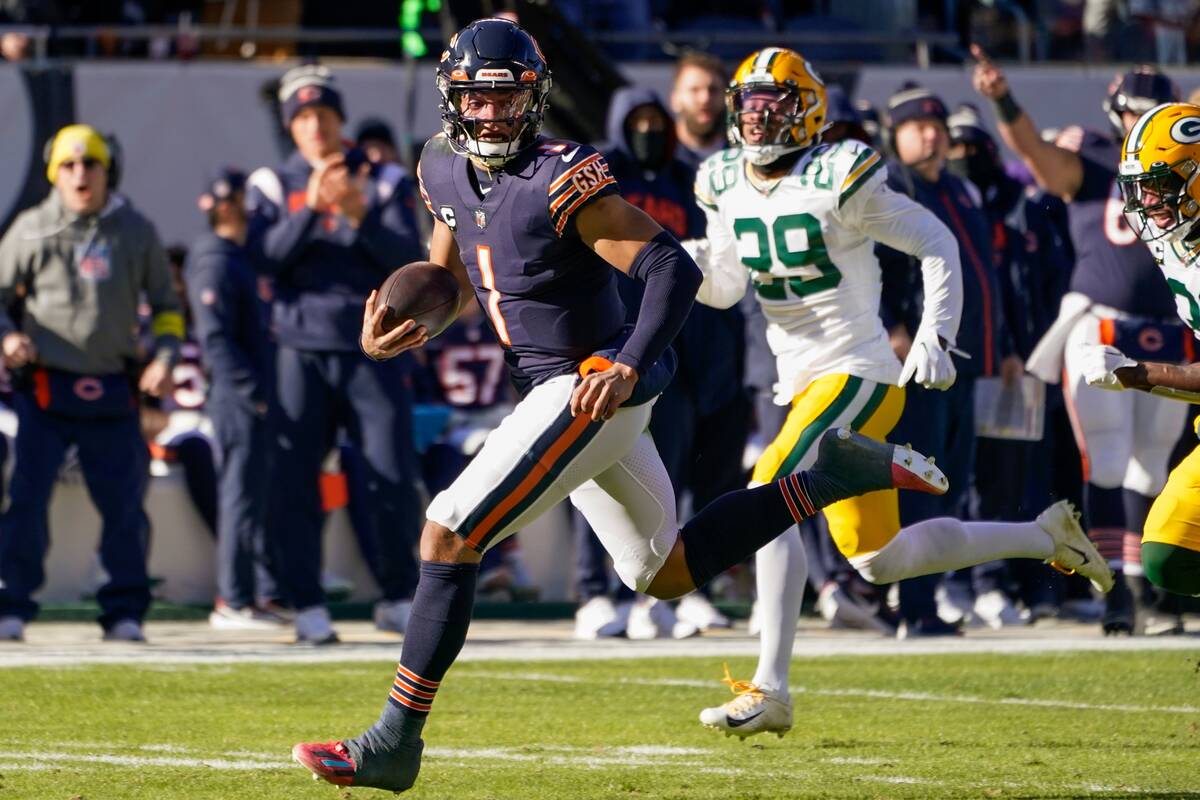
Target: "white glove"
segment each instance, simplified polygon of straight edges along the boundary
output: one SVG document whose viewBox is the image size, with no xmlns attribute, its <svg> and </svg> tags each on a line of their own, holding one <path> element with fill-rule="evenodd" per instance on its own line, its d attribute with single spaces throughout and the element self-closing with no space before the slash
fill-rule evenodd
<svg viewBox="0 0 1200 800">
<path fill-rule="evenodd" d="M 1087 384 L 1093 387 L 1117 391 L 1125 389 L 1115 374 L 1115 370 L 1124 367 L 1132 367 L 1137 365 L 1136 361 L 1127 357 L 1118 349 L 1109 345 L 1091 344 L 1079 345 L 1079 363 L 1081 372 Z"/>
<path fill-rule="evenodd" d="M 927 389 L 945 390 L 952 386 L 956 378 L 956 369 L 949 353 L 943 348 L 935 331 L 929 330 L 918 330 L 902 369 L 898 385 L 903 386 L 915 378 L 916 382 Z"/>
</svg>

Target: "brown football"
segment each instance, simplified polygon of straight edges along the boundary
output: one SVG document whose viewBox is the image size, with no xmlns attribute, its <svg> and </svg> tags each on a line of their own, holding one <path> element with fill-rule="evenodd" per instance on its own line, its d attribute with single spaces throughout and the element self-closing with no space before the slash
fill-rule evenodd
<svg viewBox="0 0 1200 800">
<path fill-rule="evenodd" d="M 429 262 L 413 262 L 397 269 L 388 277 L 378 291 L 375 307 L 386 306 L 388 310 L 383 319 L 382 326 L 385 331 L 389 331 L 408 319 L 412 319 L 419 325 L 425 325 L 430 338 L 439 335 L 455 318 L 459 309 L 459 285 L 453 274 L 447 269 Z"/>
</svg>

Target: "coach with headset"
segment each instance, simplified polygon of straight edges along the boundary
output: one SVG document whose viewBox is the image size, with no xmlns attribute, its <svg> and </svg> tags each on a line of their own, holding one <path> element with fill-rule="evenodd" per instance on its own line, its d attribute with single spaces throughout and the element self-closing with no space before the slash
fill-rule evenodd
<svg viewBox="0 0 1200 800">
<path fill-rule="evenodd" d="M 150 457 L 139 427 L 138 391 L 161 397 L 172 391 L 171 373 L 184 327 L 165 252 L 152 224 L 110 187 L 115 166 L 112 148 L 97 131 L 86 125 L 70 125 L 59 131 L 46 149 L 47 177 L 55 188 L 43 202 L 19 215 L 0 243 L 0 344 L 6 366 L 14 372 L 14 402 L 18 420 L 10 506 L 0 519 L 0 640 L 19 640 L 39 608 L 30 597 L 44 581 L 43 561 L 48 545 L 47 515 L 54 483 L 68 447 L 75 444 L 88 491 L 103 520 L 99 558 L 110 580 L 97 593 L 105 640 L 142 641 L 141 623 L 151 599 L 146 569 L 147 518 L 142 507 Z M 136 375 L 139 294 L 151 305 L 155 350 L 148 366 Z"/>
</svg>

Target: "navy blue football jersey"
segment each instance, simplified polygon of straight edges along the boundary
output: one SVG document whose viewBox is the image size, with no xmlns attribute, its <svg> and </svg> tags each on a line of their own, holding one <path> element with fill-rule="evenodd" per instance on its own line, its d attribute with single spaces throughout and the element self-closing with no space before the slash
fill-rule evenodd
<svg viewBox="0 0 1200 800">
<path fill-rule="evenodd" d="M 626 334 L 625 309 L 618 294 L 615 269 L 584 244 L 574 228 L 578 212 L 590 202 L 619 191 L 604 159 L 594 148 L 564 140 L 540 139 L 492 175 L 485 194 L 469 160 L 453 151 L 441 133 L 426 142 L 417 170 L 421 196 L 431 214 L 451 228 L 480 305 L 504 350 L 514 383 L 521 393 L 549 378 L 575 370 L 580 362 L 599 350 L 619 345 Z"/>
<path fill-rule="evenodd" d="M 508 403 L 513 400 L 505 366 L 504 352 L 483 320 L 482 315 L 462 315 L 450 327 L 423 348 L 430 373 L 427 382 L 429 386 L 426 401 L 443 403 L 458 409 L 477 411 Z"/>
<path fill-rule="evenodd" d="M 1082 185 L 1068 205 L 1069 228 L 1076 254 L 1076 260 L 1070 283 L 1070 290 L 1083 293 L 1097 303 L 1132 314 L 1171 320 L 1175 308 L 1173 298 L 1148 249 L 1138 238 L 1123 214 L 1123 200 L 1116 179 L 1116 170 L 1120 156 L 1118 144 L 1100 134 L 1071 126 L 1061 132 L 1055 143 L 1080 155 L 1083 172 Z"/>
</svg>

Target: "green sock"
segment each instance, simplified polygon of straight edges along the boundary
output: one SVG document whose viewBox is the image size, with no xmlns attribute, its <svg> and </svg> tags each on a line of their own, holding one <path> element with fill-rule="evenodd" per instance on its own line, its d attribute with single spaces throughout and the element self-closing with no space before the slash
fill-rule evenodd
<svg viewBox="0 0 1200 800">
<path fill-rule="evenodd" d="M 1189 596 L 1200 596 L 1200 551 L 1193 550 L 1180 546 L 1157 542 L 1143 542 L 1141 548 L 1143 569 L 1147 578 L 1155 585 L 1172 593 Z"/>
</svg>

